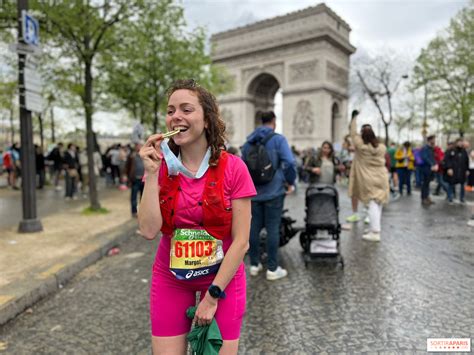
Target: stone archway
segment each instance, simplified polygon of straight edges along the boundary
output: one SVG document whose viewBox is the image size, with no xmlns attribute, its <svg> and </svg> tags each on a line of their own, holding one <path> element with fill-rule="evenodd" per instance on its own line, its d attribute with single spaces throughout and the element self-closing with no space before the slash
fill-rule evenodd
<svg viewBox="0 0 474 355">
<path fill-rule="evenodd" d="M 256 112 L 261 111 L 265 111 L 274 110 L 275 103 L 274 102 L 275 95 L 280 87 L 280 85 L 277 80 L 273 75 L 266 73 L 262 73 L 253 78 L 248 87 L 247 92 L 249 96 L 253 98 L 254 110 L 254 118 Z M 255 117 L 254 120 L 254 128 L 261 124 Z"/>
<path fill-rule="evenodd" d="M 306 9 L 213 35 L 211 39 L 214 50 L 212 56 L 214 64 L 224 66 L 232 77 L 235 84 L 233 91 L 219 97 L 220 109 L 227 113 L 224 118 L 233 128 L 233 135 L 230 139 L 230 144 L 239 145 L 245 143 L 245 138 L 255 127 L 255 112 L 261 109 L 265 110 L 274 109 L 274 99 L 276 91 L 281 90 L 283 111 L 282 116 L 282 131 L 290 143 L 300 148 L 312 147 L 320 144 L 325 140 L 339 141 L 344 134 L 341 130 L 345 125 L 342 118 L 347 116 L 349 57 L 356 50 L 349 42 L 350 26 L 323 3 Z"/>
</svg>

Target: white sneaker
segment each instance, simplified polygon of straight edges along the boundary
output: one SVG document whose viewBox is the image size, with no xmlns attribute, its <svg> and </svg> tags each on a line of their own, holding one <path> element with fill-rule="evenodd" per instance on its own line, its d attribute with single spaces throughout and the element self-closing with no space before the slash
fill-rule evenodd
<svg viewBox="0 0 474 355">
<path fill-rule="evenodd" d="M 286 277 L 288 273 L 287 270 L 284 269 L 279 266 L 278 266 L 276 270 L 274 271 L 267 270 L 266 275 L 266 279 L 271 281 L 280 279 Z"/>
<path fill-rule="evenodd" d="M 369 233 L 363 234 L 362 239 L 369 241 L 378 242 L 380 241 L 380 233 L 371 232 L 367 232 Z"/>
<path fill-rule="evenodd" d="M 263 270 L 263 267 L 261 263 L 259 263 L 258 266 L 255 266 L 251 265 L 250 268 L 250 275 L 253 276 L 257 276 L 259 272 Z"/>
</svg>

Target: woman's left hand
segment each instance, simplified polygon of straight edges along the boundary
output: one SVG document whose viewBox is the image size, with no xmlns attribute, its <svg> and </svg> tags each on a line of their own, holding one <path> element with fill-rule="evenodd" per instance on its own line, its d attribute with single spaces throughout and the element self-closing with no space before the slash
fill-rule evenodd
<svg viewBox="0 0 474 355">
<path fill-rule="evenodd" d="M 205 297 L 200 302 L 196 311 L 194 319 L 197 325 L 202 326 L 209 325 L 212 321 L 217 310 L 218 300 L 213 298 L 207 290 Z"/>
</svg>

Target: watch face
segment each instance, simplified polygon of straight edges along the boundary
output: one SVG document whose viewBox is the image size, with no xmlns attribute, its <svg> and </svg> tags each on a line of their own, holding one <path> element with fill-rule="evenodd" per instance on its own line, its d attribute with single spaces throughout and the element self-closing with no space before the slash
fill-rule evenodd
<svg viewBox="0 0 474 355">
<path fill-rule="evenodd" d="M 221 292 L 218 286 L 212 285 L 213 286 L 209 287 L 209 291 L 210 295 L 214 298 L 219 298 L 221 293 Z"/>
</svg>

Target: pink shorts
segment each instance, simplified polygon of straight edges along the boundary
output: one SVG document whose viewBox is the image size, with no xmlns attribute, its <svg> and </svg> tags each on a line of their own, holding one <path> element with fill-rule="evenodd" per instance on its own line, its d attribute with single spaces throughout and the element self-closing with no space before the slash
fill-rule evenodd
<svg viewBox="0 0 474 355">
<path fill-rule="evenodd" d="M 185 316 L 187 308 L 196 304 L 196 292 L 201 290 L 201 299 L 205 295 L 207 288 L 211 285 L 215 275 L 206 276 L 193 280 L 178 280 L 168 269 L 159 263 L 155 263 L 153 270 L 150 293 L 150 312 L 152 336 L 165 337 L 187 334 L 190 330 L 192 321 Z M 219 300 L 215 318 L 220 330 L 223 340 L 234 340 L 240 337 L 241 325 L 245 311 L 246 297 L 246 278 L 244 264 L 242 263 L 231 281 L 225 289 L 226 298 Z"/>
</svg>

